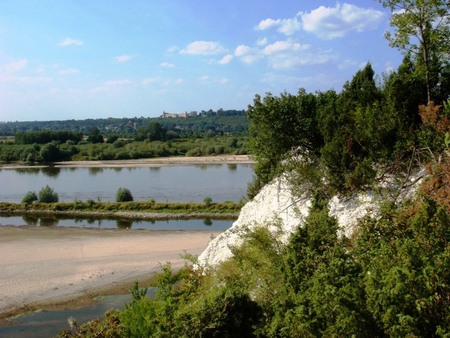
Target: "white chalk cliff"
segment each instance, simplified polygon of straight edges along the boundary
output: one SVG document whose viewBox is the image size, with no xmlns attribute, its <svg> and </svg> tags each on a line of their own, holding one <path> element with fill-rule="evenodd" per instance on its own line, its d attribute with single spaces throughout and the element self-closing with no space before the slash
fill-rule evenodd
<svg viewBox="0 0 450 338">
<path fill-rule="evenodd" d="M 241 234 L 247 230 L 268 226 L 270 231 L 286 243 L 297 227 L 302 225 L 309 212 L 311 204 L 311 196 L 295 197 L 291 192 L 288 182 L 282 178 L 278 178 L 263 188 L 256 197 L 242 208 L 238 219 L 233 223 L 232 227 L 212 240 L 198 259 L 199 266 L 207 267 L 213 267 L 233 257 L 230 247 L 241 245 L 243 240 Z M 359 219 L 370 213 L 376 216 L 379 211 L 379 202 L 382 198 L 372 191 L 365 191 L 348 198 L 341 198 L 334 196 L 329 203 L 329 214 L 337 219 L 341 231 L 347 236 L 351 235 Z M 398 191 L 401 199 L 412 197 L 415 193 L 423 175 L 423 170 L 410 177 L 404 188 L 399 188 L 397 184 L 383 182 L 390 192 Z M 276 227 L 270 224 L 279 224 Z"/>
</svg>

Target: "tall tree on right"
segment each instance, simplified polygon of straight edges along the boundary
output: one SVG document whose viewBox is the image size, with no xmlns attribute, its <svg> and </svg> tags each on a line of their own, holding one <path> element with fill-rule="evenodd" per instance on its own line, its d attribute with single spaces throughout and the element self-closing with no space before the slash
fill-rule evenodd
<svg viewBox="0 0 450 338">
<path fill-rule="evenodd" d="M 431 102 L 433 94 L 433 86 L 439 84 L 440 73 L 446 69 L 448 57 L 450 53 L 450 2 L 447 0 L 377 0 L 385 7 L 390 9 L 392 13 L 390 25 L 395 28 L 393 32 L 386 32 L 385 36 L 389 42 L 391 46 L 396 48 L 406 53 L 411 53 L 417 56 L 423 66 L 423 70 L 427 91 L 427 101 Z M 437 63 L 441 67 L 436 67 Z"/>
</svg>

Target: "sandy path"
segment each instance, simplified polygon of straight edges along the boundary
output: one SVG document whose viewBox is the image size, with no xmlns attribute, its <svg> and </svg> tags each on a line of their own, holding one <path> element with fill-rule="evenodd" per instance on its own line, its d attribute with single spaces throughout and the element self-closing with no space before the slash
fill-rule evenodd
<svg viewBox="0 0 450 338">
<path fill-rule="evenodd" d="M 0 227 L 0 317 L 27 309 L 64 302 L 74 307 L 77 298 L 92 297 L 99 290 L 110 290 L 126 281 L 130 282 L 143 276 L 150 277 L 150 272 L 158 269 L 161 264 L 171 260 L 173 268 L 182 266 L 184 262 L 180 256 L 185 252 L 196 255 L 200 254 L 206 247 L 212 236 L 216 236 L 220 232 L 197 231 L 199 232 L 183 231 L 172 232 L 136 230 L 132 231 L 67 228 L 11 227 Z"/>
</svg>

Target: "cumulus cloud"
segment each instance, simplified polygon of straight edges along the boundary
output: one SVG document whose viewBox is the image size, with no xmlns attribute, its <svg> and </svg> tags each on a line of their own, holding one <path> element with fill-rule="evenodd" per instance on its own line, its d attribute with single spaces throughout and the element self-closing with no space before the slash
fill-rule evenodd
<svg viewBox="0 0 450 338">
<path fill-rule="evenodd" d="M 279 25 L 281 21 L 280 19 L 276 20 L 269 18 L 268 19 L 262 20 L 256 27 L 257 30 L 265 30 L 271 28 L 271 27 Z"/>
<path fill-rule="evenodd" d="M 216 42 L 208 41 L 196 41 L 189 44 L 188 44 L 186 48 L 181 50 L 180 52 L 181 54 L 198 55 L 210 55 L 224 53 L 226 52 L 226 49 L 220 44 Z"/>
<path fill-rule="evenodd" d="M 250 47 L 245 45 L 238 45 L 235 50 L 234 55 L 239 57 L 249 52 L 250 51 Z"/>
<path fill-rule="evenodd" d="M 126 62 L 128 61 L 133 57 L 129 55 L 120 55 L 122 56 L 117 56 L 114 58 L 116 61 L 117 62 Z"/>
<path fill-rule="evenodd" d="M 335 7 L 329 7 L 321 6 L 309 12 L 299 12 L 294 18 L 276 19 L 269 18 L 261 21 L 255 28 L 257 30 L 265 30 L 276 27 L 278 32 L 289 36 L 302 29 L 305 31 L 313 33 L 324 39 L 330 39 L 342 37 L 351 31 L 355 31 L 360 32 L 375 29 L 385 16 L 383 12 L 369 8 L 364 8 L 351 4 L 344 3 L 342 5 L 338 3 Z"/>
<path fill-rule="evenodd" d="M 277 31 L 286 35 L 291 35 L 295 33 L 297 31 L 301 29 L 301 24 L 295 16 L 294 18 L 282 19 L 276 19 L 278 20 L 270 19 L 271 18 L 267 19 L 261 21 L 256 27 L 257 30 L 265 30 L 274 27 L 278 27 Z"/>
<path fill-rule="evenodd" d="M 61 70 L 58 72 L 58 74 L 63 75 L 74 74 L 79 73 L 79 70 L 70 68 L 69 69 Z"/>
<path fill-rule="evenodd" d="M 69 37 L 68 37 L 64 39 L 58 44 L 61 46 L 78 45 L 83 45 L 83 42 L 79 40 L 73 39 Z"/>
<path fill-rule="evenodd" d="M 343 4 L 337 4 L 336 7 L 328 7 L 322 6 L 308 13 L 298 13 L 302 20 L 303 30 L 313 33 L 325 39 L 341 38 L 351 31 L 355 31 L 360 32 L 375 29 L 384 17 L 385 15 L 383 12 L 375 10 L 371 8 L 362 8 L 355 5 L 345 3 Z"/>
<path fill-rule="evenodd" d="M 224 65 L 229 63 L 233 59 L 233 55 L 229 54 L 225 55 L 222 59 L 218 61 L 218 64 Z"/>
</svg>

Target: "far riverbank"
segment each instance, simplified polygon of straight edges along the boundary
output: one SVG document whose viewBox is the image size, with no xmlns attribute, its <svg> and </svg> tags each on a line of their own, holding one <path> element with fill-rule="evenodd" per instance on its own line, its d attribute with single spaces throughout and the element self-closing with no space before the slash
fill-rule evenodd
<svg viewBox="0 0 450 338">
<path fill-rule="evenodd" d="M 123 167 L 156 167 L 161 166 L 203 164 L 253 164 L 257 162 L 253 160 L 247 155 L 221 155 L 219 156 L 185 157 L 164 157 L 130 160 L 91 161 L 73 161 L 55 162 L 51 164 L 51 166 L 72 168 L 79 167 L 102 167 L 106 168 Z M 39 164 L 34 165 L 13 163 L 0 165 L 0 168 L 5 169 L 45 167 L 49 165 Z"/>
</svg>

